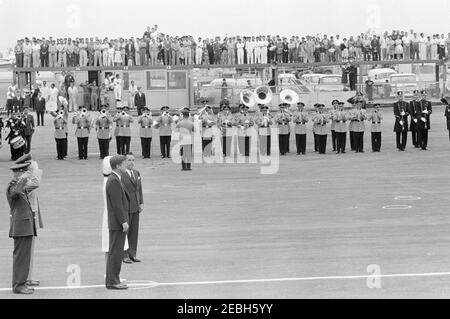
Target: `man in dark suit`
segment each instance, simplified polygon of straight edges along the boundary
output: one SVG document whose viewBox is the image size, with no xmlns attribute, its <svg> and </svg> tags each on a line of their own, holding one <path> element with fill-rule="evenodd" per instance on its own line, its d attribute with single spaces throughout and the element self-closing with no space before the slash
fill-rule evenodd
<svg viewBox="0 0 450 319">
<path fill-rule="evenodd" d="M 128 289 L 128 285 L 120 283 L 120 274 L 123 257 L 123 252 L 127 233 L 129 228 L 128 219 L 129 203 L 120 176 L 124 174 L 124 164 L 126 157 L 122 155 L 117 155 L 110 158 L 110 164 L 112 169 L 112 173 L 108 178 L 106 186 L 106 196 L 108 216 L 109 240 L 109 250 L 106 269 L 106 279 L 105 283 L 107 289 L 115 289 L 119 290 Z"/>
<path fill-rule="evenodd" d="M 14 239 L 13 266 L 12 285 L 13 293 L 20 294 L 30 294 L 34 293 L 34 289 L 27 286 L 27 281 L 30 269 L 33 236 L 36 236 L 36 228 L 31 207 L 27 195 L 27 184 L 29 179 L 24 175 L 31 163 L 27 162 L 18 164 L 11 167 L 14 175 L 12 180 L 8 185 L 6 194 L 10 209 L 10 224 L 9 237 Z"/>
<path fill-rule="evenodd" d="M 30 153 L 32 136 L 35 130 L 34 127 L 34 119 L 33 115 L 28 113 L 29 109 L 26 107 L 23 112 L 23 119 L 25 123 L 25 127 L 23 132 L 25 140 L 26 140 L 26 147 L 25 152 L 26 154 Z"/>
<path fill-rule="evenodd" d="M 423 150 L 427 150 L 428 140 L 428 132 L 431 128 L 430 121 L 430 116 L 432 113 L 432 107 L 431 102 L 426 100 L 427 94 L 426 96 L 426 91 L 420 91 L 421 97 L 420 102 L 416 106 L 415 113 L 418 120 L 418 125 L 417 123 L 418 131 L 418 143 L 419 147 Z"/>
<path fill-rule="evenodd" d="M 134 59 L 135 57 L 135 49 L 134 40 L 132 39 L 130 39 L 126 45 L 125 48 L 125 66 L 133 66 L 135 63 Z"/>
<path fill-rule="evenodd" d="M 34 104 L 37 115 L 37 126 L 44 126 L 44 116 L 46 109 L 46 102 L 44 98 L 42 97 L 42 93 L 40 90 L 39 92 L 36 99 Z"/>
<path fill-rule="evenodd" d="M 400 91 L 397 93 L 398 97 L 398 101 L 394 103 L 394 114 L 396 121 L 395 120 L 394 132 L 396 132 L 396 141 L 397 147 L 399 151 L 405 151 L 407 141 L 408 123 L 407 119 L 408 117 L 408 103 L 403 100 L 403 92 Z"/>
<path fill-rule="evenodd" d="M 137 249 L 139 229 L 139 220 L 140 214 L 143 210 L 143 197 L 141 179 L 139 171 L 134 169 L 134 163 L 135 159 L 133 153 L 127 153 L 126 156 L 125 167 L 125 171 L 122 175 L 122 181 L 126 195 L 129 200 L 129 209 L 128 213 L 129 219 L 129 230 L 127 236 L 128 237 L 129 249 L 125 252 L 124 261 L 125 263 L 140 262 L 140 260 L 136 257 L 137 253 Z"/>
<path fill-rule="evenodd" d="M 135 96 L 135 105 L 137 109 L 138 115 L 138 116 L 142 115 L 142 111 L 146 106 L 146 97 L 144 93 L 142 93 L 142 88 L 140 85 L 138 88 L 138 91 Z"/>
</svg>

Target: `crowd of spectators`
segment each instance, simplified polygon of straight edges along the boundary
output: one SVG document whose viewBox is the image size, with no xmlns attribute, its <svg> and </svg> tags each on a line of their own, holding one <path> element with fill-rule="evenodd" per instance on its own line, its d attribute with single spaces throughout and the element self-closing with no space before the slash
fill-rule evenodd
<svg viewBox="0 0 450 319">
<path fill-rule="evenodd" d="M 386 32 L 382 35 L 367 33 L 347 37 L 322 35 L 312 36 L 293 36 L 289 38 L 280 36 L 242 36 L 206 38 L 195 39 L 191 36 L 171 36 L 160 33 L 157 25 L 147 28 L 142 37 L 113 39 L 83 38 L 46 39 L 28 38 L 18 40 L 14 50 L 16 61 L 16 67 L 35 68 L 46 67 L 131 66 L 162 64 L 166 65 L 201 64 L 247 64 L 286 63 L 337 62 L 359 61 L 414 60 L 445 59 L 450 53 L 450 32 L 447 37 L 443 34 L 426 35 L 422 33 L 399 31 Z"/>
</svg>

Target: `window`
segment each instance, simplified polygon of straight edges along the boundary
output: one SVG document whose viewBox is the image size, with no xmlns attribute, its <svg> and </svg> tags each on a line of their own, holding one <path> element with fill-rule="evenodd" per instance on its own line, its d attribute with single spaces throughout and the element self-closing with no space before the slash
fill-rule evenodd
<svg viewBox="0 0 450 319">
<path fill-rule="evenodd" d="M 169 72 L 168 75 L 168 87 L 169 89 L 182 90 L 187 88 L 186 79 L 186 72 L 182 71 L 183 72 Z"/>
<path fill-rule="evenodd" d="M 166 88 L 166 71 L 148 71 L 147 74 L 147 90 L 165 90 Z"/>
</svg>

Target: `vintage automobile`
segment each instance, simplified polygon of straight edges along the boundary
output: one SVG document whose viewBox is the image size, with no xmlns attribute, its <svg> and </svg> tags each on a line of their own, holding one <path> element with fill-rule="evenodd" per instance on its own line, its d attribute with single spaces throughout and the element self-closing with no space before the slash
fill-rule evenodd
<svg viewBox="0 0 450 319">
<path fill-rule="evenodd" d="M 380 85 L 384 85 L 386 84 L 386 80 L 390 80 L 390 76 L 393 74 L 397 74 L 397 71 L 394 70 L 389 68 L 379 68 L 377 69 L 373 69 L 368 72 L 368 79 L 374 82 L 374 86 Z"/>
<path fill-rule="evenodd" d="M 342 76 L 338 75 L 330 75 L 326 74 L 328 75 L 320 75 L 319 77 L 315 78 L 313 78 L 313 82 L 306 86 L 310 87 L 313 91 L 326 92 L 344 91 L 348 91 L 348 89 L 342 82 Z M 315 82 L 316 80 L 317 79 L 317 82 Z"/>
<path fill-rule="evenodd" d="M 414 95 L 414 91 L 419 89 L 417 79 L 415 74 L 411 73 L 404 73 L 400 74 L 394 74 L 390 75 L 389 81 L 391 88 L 391 96 L 396 96 L 398 91 L 402 91 L 404 94 L 404 96 L 411 97 Z"/>
</svg>

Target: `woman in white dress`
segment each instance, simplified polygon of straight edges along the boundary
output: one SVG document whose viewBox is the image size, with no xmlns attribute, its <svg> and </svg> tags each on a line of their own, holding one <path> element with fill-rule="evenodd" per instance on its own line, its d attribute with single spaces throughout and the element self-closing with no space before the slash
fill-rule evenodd
<svg viewBox="0 0 450 319">
<path fill-rule="evenodd" d="M 110 43 L 109 46 L 108 51 L 108 55 L 107 66 L 114 66 L 114 59 L 115 51 L 114 47 L 112 43 Z"/>
<path fill-rule="evenodd" d="M 54 82 L 53 84 L 52 82 L 51 87 L 49 90 L 49 97 L 46 108 L 47 110 L 47 111 L 51 112 L 51 111 L 55 112 L 57 111 L 59 90 L 56 88 Z"/>
<path fill-rule="evenodd" d="M 121 50 L 121 46 L 119 42 L 117 41 L 116 41 L 114 49 L 115 49 L 114 60 L 114 65 L 117 66 L 121 66 L 123 63 L 122 55 Z"/>
<path fill-rule="evenodd" d="M 104 158 L 103 163 L 103 173 L 104 179 L 102 192 L 103 196 L 104 207 L 102 223 L 102 250 L 105 254 L 105 263 L 107 263 L 109 248 L 109 237 L 108 216 L 107 207 L 106 190 L 106 186 L 108 178 L 112 172 L 110 164 L 110 160 L 113 156 L 109 156 Z M 128 241 L 126 238 L 124 249 L 124 251 L 128 249 Z"/>
<path fill-rule="evenodd" d="M 427 49 L 426 40 L 423 33 L 420 34 L 419 43 L 419 59 L 421 60 L 425 60 L 426 58 Z"/>
<path fill-rule="evenodd" d="M 403 50 L 402 41 L 401 39 L 397 39 L 396 41 L 395 39 L 395 59 L 398 60 L 403 60 Z"/>
</svg>

